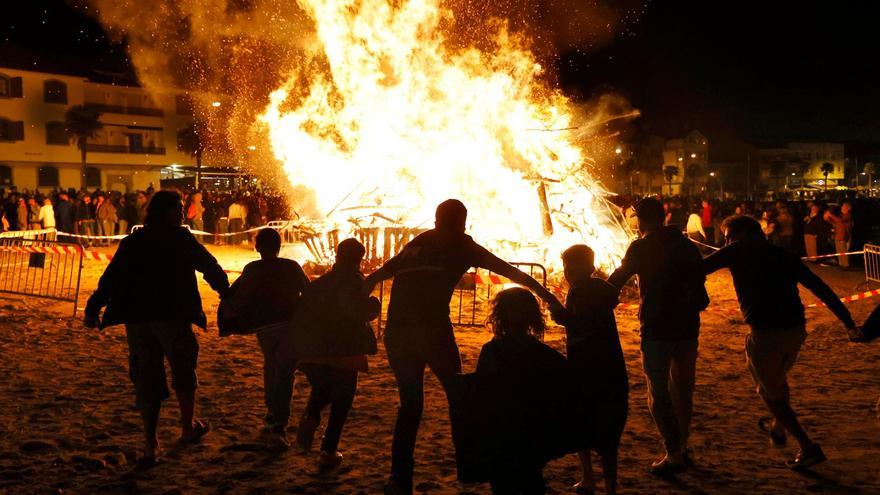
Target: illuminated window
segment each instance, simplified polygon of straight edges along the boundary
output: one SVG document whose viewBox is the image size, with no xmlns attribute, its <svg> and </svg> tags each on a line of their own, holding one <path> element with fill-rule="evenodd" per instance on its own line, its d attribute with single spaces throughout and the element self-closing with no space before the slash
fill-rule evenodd
<svg viewBox="0 0 880 495">
<path fill-rule="evenodd" d="M 56 103 L 67 104 L 67 86 L 64 82 L 57 80 L 48 80 L 44 82 L 44 101 L 47 103 Z"/>
</svg>

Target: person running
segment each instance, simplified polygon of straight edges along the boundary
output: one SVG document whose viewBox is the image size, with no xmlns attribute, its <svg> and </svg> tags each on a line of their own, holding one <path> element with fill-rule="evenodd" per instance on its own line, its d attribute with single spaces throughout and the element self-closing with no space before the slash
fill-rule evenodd
<svg viewBox="0 0 880 495">
<path fill-rule="evenodd" d="M 85 310 L 84 325 L 90 328 L 124 324 L 129 351 L 130 376 L 136 390 L 136 403 L 144 422 L 145 448 L 140 464 L 145 467 L 153 466 L 161 455 L 157 431 L 161 402 L 169 397 L 164 364 L 166 358 L 171 366 L 172 382 L 180 408 L 181 442 L 186 443 L 196 442 L 211 429 L 207 422 L 194 419 L 195 400 L 198 383 L 196 371 L 199 346 L 191 325 L 205 328 L 207 323 L 200 299 L 195 272 L 199 270 L 212 288 L 223 296 L 229 286 L 226 274 L 213 256 L 182 226 L 183 216 L 181 198 L 178 192 L 163 190 L 155 193 L 149 204 L 144 227 L 123 239 L 100 279 L 97 289 L 89 299 Z M 98 318 L 105 305 L 104 318 Z"/>
<path fill-rule="evenodd" d="M 369 322 L 379 316 L 380 306 L 378 299 L 362 294 L 363 278 L 360 267 L 367 250 L 357 239 L 349 238 L 338 244 L 336 260 L 331 270 L 311 283 L 304 293 L 301 305 L 293 324 L 291 348 L 296 356 L 297 368 L 305 373 L 311 385 L 311 391 L 306 408 L 298 429 L 297 443 L 305 451 L 311 451 L 315 433 L 320 424 L 323 410 L 330 405 L 330 411 L 317 462 L 320 469 L 329 469 L 341 464 L 343 457 L 338 448 L 342 432 L 353 403 L 357 387 L 358 373 L 368 371 L 367 355 L 377 354 L 376 339 Z"/>
<path fill-rule="evenodd" d="M 429 366 L 443 386 L 449 405 L 453 442 L 457 445 L 461 362 L 449 314 L 449 304 L 457 283 L 470 267 L 485 268 L 532 290 L 551 306 L 554 313 L 559 313 L 564 309 L 553 295 L 537 281 L 494 255 L 465 234 L 467 210 L 459 200 L 452 199 L 442 202 L 436 209 L 435 228 L 418 235 L 396 255 L 366 279 L 363 286 L 368 294 L 377 283 L 394 277 L 390 298 L 387 327 L 384 340 L 390 364 L 398 386 L 400 403 L 393 435 L 391 477 L 385 488 L 387 494 L 408 493 L 412 491 L 415 443 L 423 408 L 423 386 L 425 367 Z"/>
<path fill-rule="evenodd" d="M 620 290 L 633 275 L 639 276 L 640 307 L 639 314 L 643 367 L 648 383 L 648 407 L 664 442 L 666 455 L 652 464 L 651 471 L 659 476 L 669 476 L 685 471 L 689 460 L 687 448 L 692 413 L 700 321 L 700 312 L 709 304 L 699 250 L 677 227 L 663 226 L 664 213 L 661 203 L 656 198 L 644 198 L 636 206 L 641 238 L 634 240 L 628 248 L 620 265 L 607 281 Z"/>
<path fill-rule="evenodd" d="M 618 291 L 604 280 L 594 277 L 594 251 L 585 245 L 573 245 L 562 254 L 565 277 L 570 286 L 566 299 L 566 310 L 562 321 L 566 329 L 567 356 L 580 394 L 589 408 L 586 441 L 600 454 L 606 494 L 616 494 L 618 449 L 628 415 L 628 376 L 613 310 L 618 304 Z M 590 450 L 579 452 L 584 478 L 573 487 L 578 493 L 593 494 L 595 489 Z"/>
<path fill-rule="evenodd" d="M 757 392 L 773 415 L 772 421 L 762 420 L 758 425 L 767 432 L 775 445 L 782 446 L 786 443 L 786 432 L 794 436 L 800 446 L 799 453 L 786 465 L 793 469 L 802 469 L 823 462 L 826 458 L 820 446 L 812 441 L 801 425 L 790 404 L 790 393 L 786 375 L 792 368 L 806 337 L 804 308 L 798 292 L 798 282 L 810 290 L 837 316 L 847 329 L 851 340 L 860 341 L 862 336 L 850 314 L 834 292 L 795 255 L 784 249 L 770 244 L 764 236 L 758 222 L 748 216 L 730 219 L 726 226 L 726 246 L 702 261 L 706 275 L 726 267 L 730 269 L 742 313 L 751 330 L 746 341 L 746 352 L 749 370 L 756 384 Z"/>
<path fill-rule="evenodd" d="M 255 333 L 264 359 L 263 365 L 264 401 L 266 407 L 263 432 L 269 434 L 278 447 L 284 448 L 289 447 L 287 432 L 294 381 L 293 368 L 280 360 L 278 354 L 287 333 L 301 294 L 310 281 L 297 261 L 278 257 L 282 243 L 280 234 L 272 229 L 261 229 L 257 235 L 255 245 L 262 259 L 247 264 L 231 287 L 221 304 L 218 319 L 221 335 Z"/>
</svg>

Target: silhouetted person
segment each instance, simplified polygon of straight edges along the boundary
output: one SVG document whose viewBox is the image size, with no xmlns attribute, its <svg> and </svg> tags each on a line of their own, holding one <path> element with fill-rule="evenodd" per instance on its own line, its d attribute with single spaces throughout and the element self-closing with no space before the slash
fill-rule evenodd
<svg viewBox="0 0 880 495">
<path fill-rule="evenodd" d="M 196 442 L 211 429 L 207 422 L 193 419 L 197 386 L 196 369 L 199 347 L 192 325 L 204 328 L 207 324 L 194 271 L 200 271 L 212 288 L 222 295 L 230 287 L 226 275 L 214 257 L 181 225 L 183 214 L 180 195 L 173 191 L 158 191 L 150 201 L 144 227 L 124 239 L 98 282 L 98 287 L 86 306 L 84 323 L 89 328 L 123 324 L 128 342 L 130 375 L 135 388 L 138 408 L 143 419 L 146 439 L 143 462 L 148 465 L 155 463 L 159 453 L 159 440 L 156 431 L 161 403 L 170 396 L 165 376 L 164 358 L 171 364 L 172 384 L 180 407 L 181 441 Z M 99 315 L 103 306 L 108 307 L 99 323 Z"/>
<path fill-rule="evenodd" d="M 487 456 L 486 469 L 494 495 L 538 495 L 546 493 L 542 471 L 547 461 L 566 453 L 558 448 L 564 434 L 560 419 L 572 416 L 566 414 L 566 395 L 570 394 L 570 371 L 563 356 L 539 340 L 545 330 L 545 323 L 537 300 L 527 289 L 517 287 L 503 290 L 495 298 L 489 320 L 495 335 L 493 339 L 482 347 L 473 378 L 477 381 L 479 394 L 468 401 L 468 409 L 478 405 L 478 428 L 472 433 L 479 436 L 477 447 Z"/>
<path fill-rule="evenodd" d="M 687 445 L 692 414 L 700 320 L 700 312 L 708 305 L 708 296 L 704 286 L 705 280 L 698 248 L 682 234 L 677 227 L 663 225 L 663 207 L 655 198 L 644 198 L 636 206 L 641 237 L 631 243 L 618 269 L 609 277 L 608 282 L 619 289 L 634 275 L 638 275 L 641 305 L 639 312 L 643 366 L 648 384 L 648 405 L 655 423 L 664 440 L 666 456 L 651 465 L 655 474 L 666 476 L 686 470 Z"/>
<path fill-rule="evenodd" d="M 88 302 L 83 323 L 89 328 L 125 324 L 129 353 L 130 376 L 136 390 L 136 404 L 143 418 L 146 443 L 142 464 L 153 465 L 160 454 L 157 430 L 161 402 L 169 397 L 163 360 L 168 359 L 172 374 L 172 386 L 175 390 L 180 408 L 182 442 L 196 442 L 209 431 L 208 422 L 194 419 L 195 392 L 198 385 L 196 370 L 199 346 L 192 328 L 193 324 L 205 329 L 207 321 L 202 306 L 194 271 L 199 271 L 214 290 L 222 295 L 229 288 L 227 277 L 214 257 L 181 225 L 183 218 L 181 198 L 177 192 L 164 190 L 155 193 L 149 204 L 144 227 L 123 239 Z M 100 310 L 106 305 L 107 309 L 99 322 Z"/>
<path fill-rule="evenodd" d="M 435 228 L 419 235 L 404 247 L 400 253 L 367 278 L 364 289 L 368 292 L 379 282 L 394 277 L 391 293 L 385 342 L 390 365 L 398 385 L 400 404 L 392 442 L 392 469 L 391 478 L 385 489 L 386 493 L 411 493 L 412 487 L 415 442 L 423 407 L 423 385 L 425 366 L 430 367 L 443 386 L 449 403 L 453 442 L 457 442 L 457 427 L 460 392 L 459 376 L 461 364 L 449 314 L 449 304 L 456 285 L 464 274 L 472 267 L 485 268 L 529 288 L 550 304 L 555 312 L 562 311 L 561 305 L 549 291 L 529 276 L 500 259 L 478 244 L 465 233 L 467 210 L 461 201 L 450 199 L 436 207 Z"/>
<path fill-rule="evenodd" d="M 570 286 L 566 301 L 566 310 L 563 317 L 567 338 L 567 356 L 579 394 L 590 409 L 583 421 L 590 421 L 586 428 L 588 445 L 600 454 L 606 493 L 611 495 L 616 493 L 618 448 L 628 415 L 628 377 L 613 309 L 618 305 L 618 289 L 601 279 L 593 277 L 595 271 L 593 250 L 584 245 L 574 245 L 566 250 L 562 256 L 565 277 Z M 583 470 L 583 479 L 574 486 L 579 493 L 592 493 L 595 489 L 590 450 L 579 452 Z"/>
<path fill-rule="evenodd" d="M 790 394 L 786 375 L 793 366 L 806 337 L 804 309 L 798 290 L 798 283 L 802 284 L 823 301 L 846 326 L 851 339 L 856 340 L 862 338 L 849 312 L 832 290 L 795 255 L 784 249 L 770 244 L 765 238 L 758 222 L 749 217 L 736 217 L 726 224 L 726 246 L 703 261 L 706 274 L 725 268 L 730 269 L 743 316 L 751 328 L 746 344 L 748 366 L 760 395 L 775 419 L 769 425 L 762 421 L 760 426 L 768 431 L 772 441 L 780 446 L 786 443 L 786 431 L 792 434 L 801 446 L 796 458 L 786 464 L 792 469 L 804 468 L 823 462 L 826 458 L 819 445 L 812 442 L 802 427 L 790 405 Z"/>
<path fill-rule="evenodd" d="M 363 294 L 363 276 L 359 270 L 366 250 L 357 239 L 349 238 L 338 244 L 336 261 L 331 270 L 311 283 L 305 291 L 292 328 L 293 335 L 291 348 L 296 357 L 297 367 L 305 373 L 311 385 L 311 393 L 298 430 L 297 442 L 302 449 L 311 451 L 315 433 L 321 421 L 322 411 L 329 406 L 330 412 L 320 449 L 318 464 L 321 469 L 335 467 L 342 462 L 343 456 L 338 450 L 341 434 L 356 393 L 358 373 L 368 371 L 367 356 L 377 353 L 376 339 L 369 321 L 378 317 L 380 308 L 378 299 Z"/>
<path fill-rule="evenodd" d="M 62 192 L 58 196 L 58 200 L 54 206 L 54 210 L 57 229 L 62 232 L 67 233 L 74 233 L 74 220 L 75 210 L 73 204 L 70 203 L 68 194 Z"/>
<path fill-rule="evenodd" d="M 218 318 L 222 335 L 234 333 L 255 333 L 264 359 L 264 398 L 266 409 L 264 420 L 264 432 L 272 435 L 272 439 L 282 447 L 290 446 L 286 434 L 289 418 L 294 379 L 293 368 L 286 363 L 280 363 L 277 354 L 287 333 L 301 294 L 309 282 L 302 268 L 296 261 L 278 257 L 281 245 L 281 238 L 278 232 L 272 229 L 261 229 L 256 238 L 256 248 L 262 259 L 246 264 L 240 277 L 233 283 L 227 296 L 223 300 Z"/>
</svg>

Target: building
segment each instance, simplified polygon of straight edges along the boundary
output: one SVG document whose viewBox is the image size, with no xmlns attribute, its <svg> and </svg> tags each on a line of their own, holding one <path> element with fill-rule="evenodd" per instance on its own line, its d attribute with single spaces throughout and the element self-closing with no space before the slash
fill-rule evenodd
<svg viewBox="0 0 880 495">
<path fill-rule="evenodd" d="M 757 189 L 761 192 L 787 192 L 833 188 L 845 186 L 846 166 L 844 144 L 823 142 L 791 142 L 778 147 L 759 149 L 759 171 Z"/>
<path fill-rule="evenodd" d="M 88 141 L 85 185 L 91 189 L 98 188 L 123 191 L 144 190 L 150 186 L 159 187 L 162 168 L 192 166 L 193 160 L 189 155 L 177 150 L 177 132 L 192 123 L 192 108 L 183 96 L 174 94 L 152 95 L 142 88 L 99 83 L 82 77 L 0 68 L 0 187 L 16 186 L 20 189 L 80 188 L 83 181 L 80 149 L 65 135 L 64 114 L 72 106 L 84 104 L 100 111 L 103 126 L 96 137 Z"/>
<path fill-rule="evenodd" d="M 697 130 L 693 130 L 684 137 L 667 140 L 663 154 L 663 163 L 660 178 L 663 184 L 662 192 L 675 195 L 681 194 L 696 195 L 706 192 L 706 187 L 709 176 L 708 167 L 708 139 Z M 673 175 L 672 171 L 673 167 L 676 171 Z"/>
</svg>

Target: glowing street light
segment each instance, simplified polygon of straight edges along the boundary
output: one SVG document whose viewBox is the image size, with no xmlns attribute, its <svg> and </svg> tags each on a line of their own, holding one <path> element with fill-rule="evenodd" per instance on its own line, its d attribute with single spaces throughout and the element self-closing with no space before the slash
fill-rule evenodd
<svg viewBox="0 0 880 495">
<path fill-rule="evenodd" d="M 622 153 L 622 149 L 621 147 L 617 147 L 615 150 L 615 153 L 619 155 L 620 154 Z"/>
<path fill-rule="evenodd" d="M 696 153 L 691 153 L 690 157 L 692 158 L 696 158 L 697 157 Z"/>
<path fill-rule="evenodd" d="M 221 106 L 221 102 L 219 101 L 215 101 L 211 103 L 212 107 L 217 108 Z"/>
</svg>

